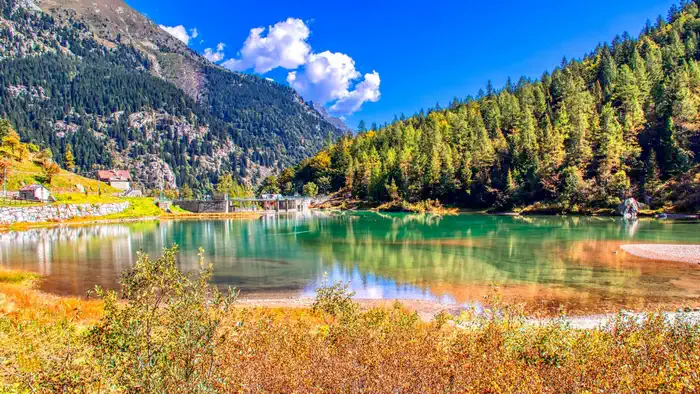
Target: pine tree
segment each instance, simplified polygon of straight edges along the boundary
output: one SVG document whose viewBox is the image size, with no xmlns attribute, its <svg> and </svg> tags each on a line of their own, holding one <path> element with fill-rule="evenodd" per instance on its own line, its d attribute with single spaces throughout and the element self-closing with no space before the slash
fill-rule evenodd
<svg viewBox="0 0 700 394">
<path fill-rule="evenodd" d="M 615 111 L 611 105 L 607 104 L 601 112 L 600 119 L 600 134 L 598 138 L 599 145 L 597 155 L 600 161 L 599 172 L 603 177 L 608 176 L 621 168 L 621 160 L 624 150 L 623 130 L 617 118 Z"/>
<path fill-rule="evenodd" d="M 359 125 L 358 123 L 357 131 L 360 133 L 366 132 L 367 130 L 364 120 L 360 120 Z"/>
<path fill-rule="evenodd" d="M 633 53 L 630 66 L 634 74 L 636 86 L 639 90 L 639 100 L 643 108 L 648 108 L 649 101 L 651 96 L 651 85 L 647 70 L 646 63 L 639 53 L 639 52 L 635 46 Z"/>
<path fill-rule="evenodd" d="M 353 191 L 353 186 L 355 171 L 355 167 L 354 162 L 352 158 L 350 158 L 348 165 L 345 171 L 344 178 L 344 186 L 346 190 L 352 193 Z"/>
<path fill-rule="evenodd" d="M 534 117 L 528 108 L 523 113 L 522 126 L 517 144 L 519 157 L 518 158 L 518 163 L 525 173 L 532 174 L 537 170 L 539 164 L 538 157 L 539 148 L 535 129 L 536 127 Z"/>
<path fill-rule="evenodd" d="M 569 128 L 565 142 L 567 156 L 569 163 L 581 169 L 585 169 L 590 163 L 592 157 L 591 140 L 591 119 L 593 114 L 594 108 L 592 95 L 584 89 L 582 77 L 570 79 L 567 89 L 571 92 L 566 95 L 565 101 L 569 120 Z"/>
<path fill-rule="evenodd" d="M 656 157 L 656 152 L 652 149 L 649 153 L 645 167 L 645 174 L 643 188 L 646 203 L 650 205 L 655 205 L 655 196 L 661 185 L 660 174 Z"/>
<path fill-rule="evenodd" d="M 617 66 L 614 59 L 611 55 L 609 49 L 605 47 L 600 59 L 599 74 L 599 79 L 605 96 L 610 97 L 614 90 L 617 77 Z"/>
<path fill-rule="evenodd" d="M 623 65 L 619 72 L 614 94 L 614 99 L 619 102 L 619 106 L 623 122 L 622 126 L 624 131 L 624 150 L 626 158 L 631 159 L 637 158 L 641 152 L 638 142 L 638 133 L 643 128 L 645 121 L 644 112 L 642 108 L 642 95 L 634 74 L 627 65 Z"/>
</svg>

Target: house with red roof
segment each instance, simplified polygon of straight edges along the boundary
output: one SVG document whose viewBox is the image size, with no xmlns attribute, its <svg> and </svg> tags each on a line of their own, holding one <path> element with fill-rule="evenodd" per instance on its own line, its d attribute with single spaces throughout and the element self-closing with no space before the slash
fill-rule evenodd
<svg viewBox="0 0 700 394">
<path fill-rule="evenodd" d="M 97 170 L 97 176 L 99 181 L 104 182 L 115 188 L 120 190 L 127 191 L 131 189 L 131 185 L 130 183 L 131 177 L 129 171 L 125 170 Z"/>
</svg>

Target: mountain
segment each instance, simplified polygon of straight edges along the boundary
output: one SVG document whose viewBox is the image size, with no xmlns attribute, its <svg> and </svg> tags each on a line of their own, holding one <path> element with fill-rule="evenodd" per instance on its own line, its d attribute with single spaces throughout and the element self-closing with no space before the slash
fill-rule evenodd
<svg viewBox="0 0 700 394">
<path fill-rule="evenodd" d="M 507 209 L 535 204 L 561 211 L 615 207 L 628 196 L 634 196 L 656 208 L 672 203 L 677 209 L 696 211 L 700 209 L 700 72 L 698 38 L 700 31 L 700 15 L 697 2 L 684 1 L 653 25 L 648 23 L 637 38 L 624 33 L 578 60 L 563 60 L 561 66 L 535 80 L 522 78 L 515 84 L 509 81 L 503 89 L 497 90 L 490 83 L 475 98 L 455 99 L 448 109 L 434 108 L 407 119 L 398 120 L 383 128 L 344 138 L 292 169 L 283 171 L 281 179 L 274 179 L 287 191 L 300 191 L 305 183 L 314 182 L 322 192 L 350 191 L 358 198 L 376 203 L 401 199 L 411 202 L 432 199 L 465 207 Z"/>
<path fill-rule="evenodd" d="M 353 130 L 345 124 L 344 120 L 337 117 L 334 117 L 328 113 L 326 109 L 321 105 L 312 102 L 312 105 L 319 113 L 322 117 L 324 119 L 333 125 L 338 129 L 345 133 L 353 133 Z"/>
<path fill-rule="evenodd" d="M 209 62 L 120 0 L 0 0 L 0 116 L 10 120 L 23 139 L 51 149 L 55 158 L 62 158 L 68 146 L 73 146 L 78 173 L 91 174 L 95 168 L 127 168 L 147 188 L 158 187 L 163 180 L 169 187 L 187 184 L 196 189 L 210 189 L 222 173 L 235 173 L 240 180 L 253 183 L 280 168 L 292 165 L 322 149 L 329 136 L 337 137 L 343 133 L 290 88 L 256 76 L 231 72 Z"/>
</svg>

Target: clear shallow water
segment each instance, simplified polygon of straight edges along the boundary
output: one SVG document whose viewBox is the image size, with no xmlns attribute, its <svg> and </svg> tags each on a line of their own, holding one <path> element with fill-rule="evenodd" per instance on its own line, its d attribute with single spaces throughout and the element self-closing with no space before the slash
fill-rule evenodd
<svg viewBox="0 0 700 394">
<path fill-rule="evenodd" d="M 440 218 L 421 215 L 362 213 L 324 215 L 267 217 L 249 220 L 173 221 L 99 225 L 84 227 L 43 229 L 0 234 L 0 266 L 36 271 L 47 276 L 42 289 L 62 294 L 83 294 L 97 284 L 115 289 L 121 272 L 133 265 L 137 251 L 142 250 L 156 257 L 164 247 L 177 243 L 181 247 L 180 264 L 184 270 L 197 268 L 198 247 L 204 248 L 206 260 L 214 263 L 214 283 L 223 286 L 231 285 L 241 289 L 244 297 L 269 297 L 311 295 L 324 279 L 348 281 L 359 298 L 432 300 L 449 304 L 480 300 L 496 284 L 506 300 L 526 303 L 533 308 L 554 310 L 562 305 L 571 311 L 598 312 L 628 308 L 635 309 L 700 304 L 700 266 L 642 260 L 619 251 L 619 245 L 626 243 L 700 243 L 700 223 L 644 220 L 631 224 L 616 218 L 554 217 L 525 218 L 477 215 L 463 215 Z"/>
</svg>

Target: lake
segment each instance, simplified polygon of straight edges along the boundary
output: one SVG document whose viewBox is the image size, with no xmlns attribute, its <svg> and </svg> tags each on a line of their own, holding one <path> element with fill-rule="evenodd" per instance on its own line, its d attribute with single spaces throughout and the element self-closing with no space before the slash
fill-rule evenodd
<svg viewBox="0 0 700 394">
<path fill-rule="evenodd" d="M 202 246 L 207 261 L 214 264 L 213 282 L 221 286 L 233 286 L 241 290 L 241 297 L 273 298 L 313 296 L 314 290 L 326 280 L 349 282 L 357 298 L 423 300 L 458 305 L 480 300 L 498 285 L 498 292 L 508 301 L 525 303 L 531 309 L 557 310 L 561 306 L 574 313 L 598 313 L 626 308 L 635 310 L 700 305 L 700 267 L 690 264 L 643 260 L 619 251 L 619 245 L 627 243 L 699 243 L 700 225 L 697 221 L 662 221 L 650 219 L 628 222 L 618 218 L 599 217 L 518 217 L 478 215 L 437 216 L 364 212 L 330 214 L 315 212 L 307 215 L 271 216 L 247 220 L 157 221 L 41 229 L 0 234 L 0 266 L 35 271 L 46 276 L 40 288 L 54 293 L 82 295 L 96 284 L 116 289 L 121 272 L 133 266 L 138 250 L 156 257 L 162 249 L 175 243 L 181 246 L 179 264 L 183 270 L 196 269 L 198 249 Z"/>
</svg>

